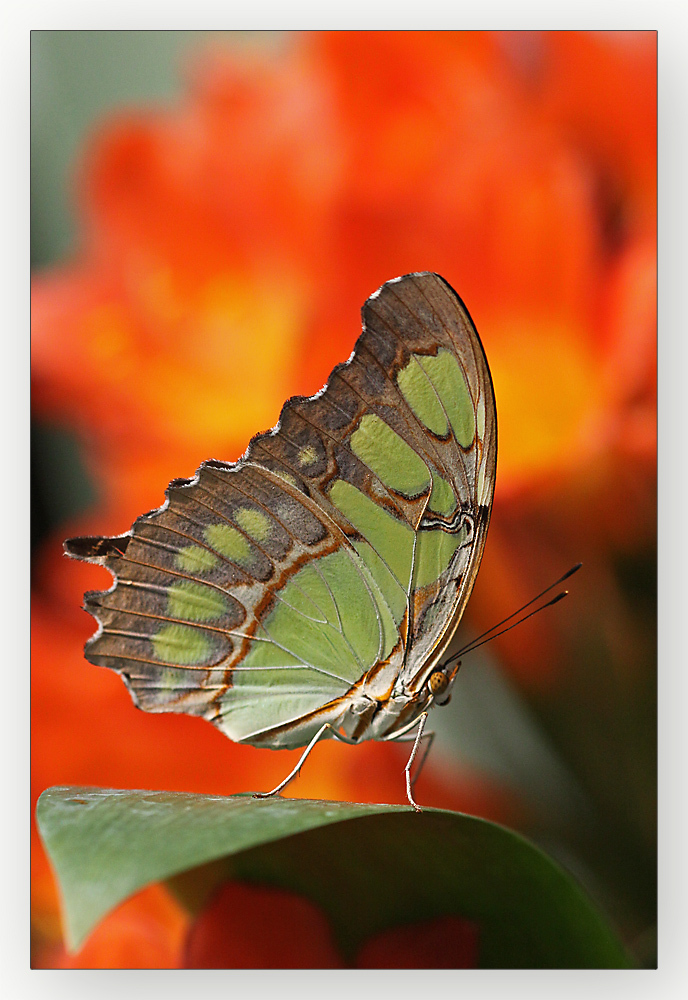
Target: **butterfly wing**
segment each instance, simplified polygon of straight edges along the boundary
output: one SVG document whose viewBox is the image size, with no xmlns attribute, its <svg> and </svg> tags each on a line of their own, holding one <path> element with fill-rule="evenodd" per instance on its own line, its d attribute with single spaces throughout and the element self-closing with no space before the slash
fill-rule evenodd
<svg viewBox="0 0 688 1000">
<path fill-rule="evenodd" d="M 364 329 L 370 336 L 370 354 L 391 360 L 395 344 L 397 350 L 390 367 L 405 403 L 408 422 L 420 424 L 424 433 L 424 456 L 432 475 L 432 492 L 416 534 L 409 635 L 402 679 L 411 692 L 419 689 L 450 643 L 468 601 L 478 571 L 490 518 L 496 477 L 497 437 L 496 407 L 491 376 L 482 344 L 466 307 L 448 283 L 435 274 L 419 274 L 387 283 L 364 307 Z"/>
<path fill-rule="evenodd" d="M 302 746 L 325 720 L 336 721 L 353 687 L 383 663 L 392 677 L 418 684 L 425 665 L 448 641 L 468 598 L 484 542 L 492 495 L 496 454 L 494 400 L 483 350 L 464 306 L 443 279 L 425 272 L 388 282 L 363 306 L 364 327 L 350 360 L 334 369 L 324 390 L 310 398 L 294 397 L 284 405 L 277 427 L 254 438 L 238 463 L 205 462 L 192 479 L 171 482 L 163 507 L 137 519 L 128 534 L 114 538 L 80 538 L 64 543 L 69 555 L 106 565 L 116 578 L 111 590 L 86 594 L 86 607 L 99 621 L 98 631 L 86 644 L 87 659 L 120 672 L 141 709 L 204 715 L 233 739 L 273 746 Z"/>
</svg>

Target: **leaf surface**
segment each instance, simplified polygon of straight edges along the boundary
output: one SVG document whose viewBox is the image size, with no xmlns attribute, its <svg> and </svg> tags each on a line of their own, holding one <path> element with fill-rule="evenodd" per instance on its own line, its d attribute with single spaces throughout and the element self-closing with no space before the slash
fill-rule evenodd
<svg viewBox="0 0 688 1000">
<path fill-rule="evenodd" d="M 450 811 L 427 809 L 419 815 L 407 807 L 278 798 L 257 801 L 249 795 L 224 797 L 170 792 L 56 787 L 43 792 L 36 809 L 39 828 L 59 881 L 68 943 L 76 949 L 101 918 L 119 903 L 148 884 L 166 879 L 190 901 L 196 886 L 199 905 L 218 881 L 228 878 L 283 887 L 311 899 L 327 913 L 341 951 L 349 962 L 366 938 L 389 928 L 455 914 L 479 924 L 481 967 L 502 968 L 630 967 L 630 959 L 609 925 L 574 879 L 528 840 L 497 824 Z"/>
</svg>

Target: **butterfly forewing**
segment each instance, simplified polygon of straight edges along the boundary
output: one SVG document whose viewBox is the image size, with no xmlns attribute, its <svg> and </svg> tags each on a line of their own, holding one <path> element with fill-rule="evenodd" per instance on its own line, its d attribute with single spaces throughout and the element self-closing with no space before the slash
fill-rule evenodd
<svg viewBox="0 0 688 1000">
<path fill-rule="evenodd" d="M 276 746 L 303 745 L 326 719 L 336 721 L 352 690 L 374 671 L 413 690 L 451 638 L 477 573 L 494 490 L 496 431 L 494 397 L 484 353 L 467 311 L 451 288 L 439 276 L 423 272 L 387 282 L 363 307 L 363 331 L 348 362 L 335 368 L 325 388 L 314 397 L 289 399 L 274 430 L 255 436 L 239 463 L 205 462 L 192 479 L 170 483 L 163 507 L 139 518 L 125 537 L 69 540 L 67 554 L 105 564 L 116 577 L 111 591 L 86 594 L 86 607 L 99 621 L 99 630 L 86 646 L 87 659 L 120 672 L 139 707 L 149 711 L 177 711 L 206 716 L 234 739 Z"/>
<path fill-rule="evenodd" d="M 414 607 L 405 675 L 421 683 L 448 644 L 464 610 L 477 573 L 490 516 L 495 480 L 497 447 L 494 391 L 484 351 L 466 308 L 451 287 L 437 275 L 422 274 L 389 282 L 364 305 L 364 327 L 387 345 L 387 357 L 395 340 L 402 341 L 407 351 L 392 362 L 397 385 L 423 429 L 427 441 L 432 441 L 441 463 L 433 471 L 433 491 L 417 536 L 414 582 Z"/>
</svg>

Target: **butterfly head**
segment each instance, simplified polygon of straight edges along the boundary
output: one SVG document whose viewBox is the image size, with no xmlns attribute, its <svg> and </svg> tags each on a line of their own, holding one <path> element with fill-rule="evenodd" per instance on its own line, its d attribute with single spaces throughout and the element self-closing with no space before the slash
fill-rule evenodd
<svg viewBox="0 0 688 1000">
<path fill-rule="evenodd" d="M 450 700 L 453 683 L 461 664 L 460 661 L 445 667 L 438 667 L 429 675 L 426 686 L 427 688 L 427 696 L 438 706 L 446 705 Z"/>
</svg>

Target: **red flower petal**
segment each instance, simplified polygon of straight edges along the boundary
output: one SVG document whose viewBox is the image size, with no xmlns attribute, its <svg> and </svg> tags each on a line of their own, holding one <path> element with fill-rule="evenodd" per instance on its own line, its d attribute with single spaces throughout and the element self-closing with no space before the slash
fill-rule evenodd
<svg viewBox="0 0 688 1000">
<path fill-rule="evenodd" d="M 285 890 L 230 882 L 224 885 L 191 927 L 185 945 L 183 963 L 184 968 L 341 968 L 342 961 L 334 944 L 331 931 L 325 915 L 310 901 Z"/>
<path fill-rule="evenodd" d="M 441 969 L 476 968 L 478 964 L 479 928 L 474 922 L 453 916 L 449 916 L 422 923 L 387 930 L 368 940 L 359 951 L 356 962 L 358 968 L 378 968 L 391 969 L 398 968 Z"/>
</svg>

